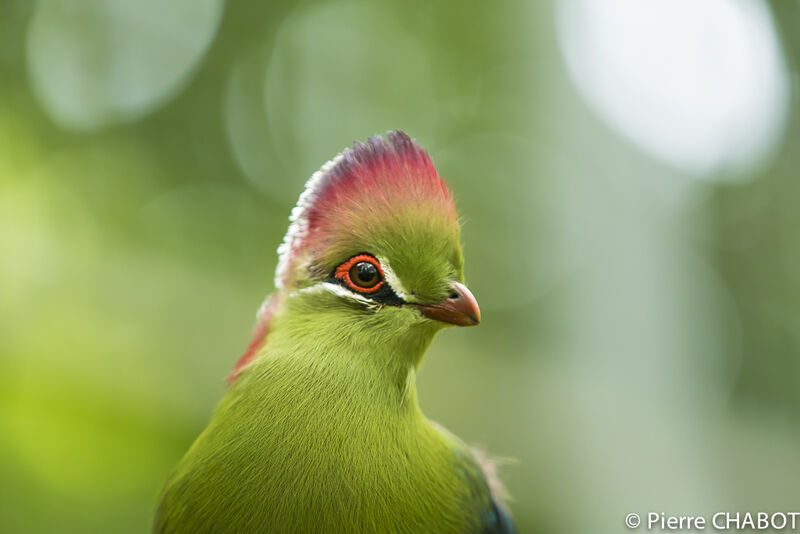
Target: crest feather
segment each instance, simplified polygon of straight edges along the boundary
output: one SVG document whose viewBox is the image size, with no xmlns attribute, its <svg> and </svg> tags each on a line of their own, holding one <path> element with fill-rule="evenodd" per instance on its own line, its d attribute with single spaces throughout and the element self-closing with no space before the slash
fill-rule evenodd
<svg viewBox="0 0 800 534">
<path fill-rule="evenodd" d="M 357 142 L 327 163 L 309 179 L 290 217 L 291 224 L 282 244 L 278 248 L 279 260 L 274 284 L 280 289 L 287 285 L 289 275 L 298 251 L 321 239 L 335 227 L 347 220 L 362 220 L 403 207 L 418 205 L 432 206 L 457 225 L 457 218 L 453 196 L 445 183 L 438 175 L 430 157 L 423 148 L 402 131 L 398 130 L 386 134 L 386 139 L 376 136 L 369 138 L 365 143 Z"/>
</svg>

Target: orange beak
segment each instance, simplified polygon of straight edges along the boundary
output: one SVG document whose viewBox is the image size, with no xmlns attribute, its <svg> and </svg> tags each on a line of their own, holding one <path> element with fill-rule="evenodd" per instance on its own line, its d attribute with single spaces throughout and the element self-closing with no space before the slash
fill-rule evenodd
<svg viewBox="0 0 800 534">
<path fill-rule="evenodd" d="M 460 326 L 474 326 L 479 324 L 481 316 L 479 306 L 475 298 L 468 288 L 462 284 L 454 281 L 451 285 L 452 292 L 451 297 L 439 303 L 430 305 L 416 305 L 424 317 Z"/>
</svg>

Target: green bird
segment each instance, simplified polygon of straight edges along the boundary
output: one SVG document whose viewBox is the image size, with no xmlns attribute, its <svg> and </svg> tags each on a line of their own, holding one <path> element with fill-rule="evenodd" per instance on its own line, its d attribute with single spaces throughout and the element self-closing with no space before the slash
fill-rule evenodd
<svg viewBox="0 0 800 534">
<path fill-rule="evenodd" d="M 230 387 L 209 424 L 187 452 L 163 490 L 154 523 L 154 533 L 368 533 L 497 534 L 514 532 L 492 465 L 443 428 L 428 420 L 418 407 L 416 371 L 435 334 L 448 325 L 470 326 L 480 323 L 479 305 L 464 283 L 460 228 L 452 193 L 438 175 L 428 154 L 402 131 L 355 144 L 322 167 L 310 179 L 290 217 L 291 225 L 279 251 L 275 294 L 260 308 L 254 339 L 229 378 Z"/>
</svg>

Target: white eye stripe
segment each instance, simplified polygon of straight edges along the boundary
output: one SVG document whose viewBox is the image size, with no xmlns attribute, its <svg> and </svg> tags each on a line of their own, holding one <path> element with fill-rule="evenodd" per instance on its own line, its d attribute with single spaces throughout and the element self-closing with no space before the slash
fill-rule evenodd
<svg viewBox="0 0 800 534">
<path fill-rule="evenodd" d="M 393 290 L 399 298 L 406 302 L 415 302 L 414 298 L 410 296 L 403 286 L 402 283 L 390 266 L 388 259 L 381 257 L 377 257 L 383 271 L 386 282 Z"/>
<path fill-rule="evenodd" d="M 357 293 L 339 284 L 330 282 L 320 282 L 293 292 L 289 295 L 291 296 L 299 293 L 308 293 L 326 291 L 340 297 L 347 298 L 361 303 L 371 307 L 380 307 L 382 304 L 371 299 L 366 296 Z M 378 257 L 384 275 L 385 281 L 398 297 L 405 302 L 412 303 L 416 303 L 417 299 L 409 295 L 385 258 Z"/>
<path fill-rule="evenodd" d="M 334 294 L 334 295 L 356 301 L 371 307 L 379 307 L 380 304 L 365 297 L 349 290 L 341 285 L 329 282 L 321 282 L 299 290 L 292 293 L 290 296 L 300 293 L 314 293 L 324 291 Z"/>
</svg>

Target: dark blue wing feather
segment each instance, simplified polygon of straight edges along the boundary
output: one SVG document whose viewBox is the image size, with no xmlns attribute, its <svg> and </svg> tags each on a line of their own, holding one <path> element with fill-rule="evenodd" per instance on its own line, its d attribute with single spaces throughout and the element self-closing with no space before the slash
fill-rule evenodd
<svg viewBox="0 0 800 534">
<path fill-rule="evenodd" d="M 503 507 L 499 506 L 493 497 L 491 500 L 492 510 L 487 518 L 485 526 L 480 534 L 518 534 L 508 514 Z"/>
</svg>

